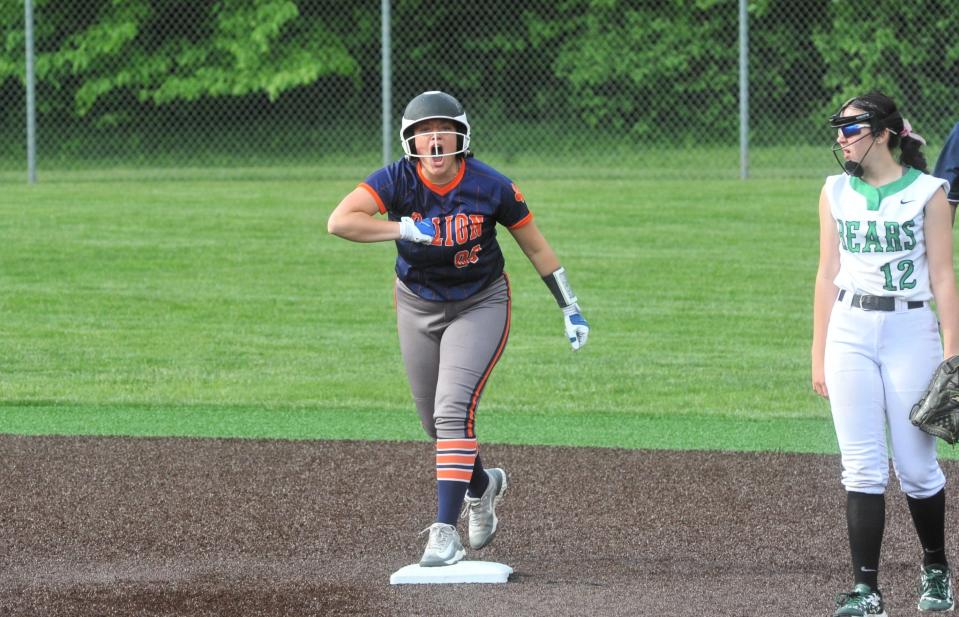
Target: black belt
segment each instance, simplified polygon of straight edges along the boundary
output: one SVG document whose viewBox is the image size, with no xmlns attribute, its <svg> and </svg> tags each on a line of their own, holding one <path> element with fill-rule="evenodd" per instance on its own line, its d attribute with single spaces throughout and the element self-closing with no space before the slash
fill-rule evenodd
<svg viewBox="0 0 959 617">
<path fill-rule="evenodd" d="M 887 296 L 874 296 L 870 295 L 854 294 L 851 299 L 851 306 L 860 308 L 864 310 L 877 311 L 884 311 L 888 312 L 895 311 L 896 307 L 895 297 Z M 922 301 L 907 301 L 907 309 L 914 309 L 923 307 L 926 303 Z M 842 301 L 846 293 L 846 290 L 840 290 L 837 300 Z"/>
</svg>

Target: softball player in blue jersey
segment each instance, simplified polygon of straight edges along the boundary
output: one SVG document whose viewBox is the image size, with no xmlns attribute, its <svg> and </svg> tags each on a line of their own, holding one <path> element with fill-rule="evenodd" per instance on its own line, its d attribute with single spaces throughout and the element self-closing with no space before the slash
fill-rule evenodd
<svg viewBox="0 0 959 617">
<path fill-rule="evenodd" d="M 335 208 L 328 221 L 328 232 L 355 242 L 395 241 L 397 249 L 395 293 L 400 346 L 415 404 L 426 432 L 435 440 L 438 511 L 420 562 L 421 566 L 453 565 L 466 555 L 455 526 L 465 499 L 469 520 L 469 545 L 476 550 L 489 544 L 497 530 L 496 506 L 507 488 L 507 474 L 500 468 L 484 469 L 478 450 L 475 430 L 476 408 L 487 381 L 506 344 L 510 325 L 510 288 L 496 234 L 497 223 L 507 228 L 556 298 L 562 311 L 566 334 L 574 351 L 586 344 L 589 329 L 557 257 L 537 227 L 517 185 L 491 167 L 471 157 L 470 128 L 464 107 L 450 94 L 430 90 L 412 99 L 404 111 L 400 133 L 406 157 L 371 174 Z M 375 218 L 377 213 L 387 215 L 387 220 Z"/>
<path fill-rule="evenodd" d="M 906 498 L 923 551 L 918 607 L 920 611 L 952 611 L 953 593 L 944 543 L 945 479 L 936 458 L 936 439 L 913 426 L 907 418 L 942 359 L 959 353 L 959 308 L 952 257 L 951 209 L 945 198 L 949 183 L 927 175 L 921 137 L 914 133 L 891 99 L 875 92 L 849 100 L 830 121 L 838 131 L 834 152 L 845 173 L 827 178 L 820 197 L 820 258 L 815 287 L 811 385 L 818 394 L 829 399 L 842 461 L 842 480 L 847 492 L 847 526 L 854 576 L 854 591 L 838 595 L 835 616 L 885 615 L 877 574 L 885 519 L 885 493 L 889 472 L 887 433 L 895 471 Z M 934 299 L 941 324 L 941 339 L 936 315 L 929 305 Z"/>
<path fill-rule="evenodd" d="M 933 172 L 934 176 L 947 180 L 950 184 L 950 189 L 947 198 L 952 207 L 953 223 L 955 219 L 956 209 L 959 204 L 959 122 L 953 128 L 941 150 Z"/>
</svg>

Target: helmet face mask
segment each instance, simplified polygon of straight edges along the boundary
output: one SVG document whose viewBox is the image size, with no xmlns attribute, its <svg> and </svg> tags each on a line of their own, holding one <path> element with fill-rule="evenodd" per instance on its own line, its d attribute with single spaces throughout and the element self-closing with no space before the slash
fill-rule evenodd
<svg viewBox="0 0 959 617">
<path fill-rule="evenodd" d="M 860 178 L 866 173 L 862 164 L 875 144 L 877 136 L 889 129 L 895 136 L 902 128 L 902 115 L 895 109 L 887 113 L 866 95 L 866 97 L 853 97 L 841 105 L 839 111 L 830 117 L 830 127 L 838 130 L 842 137 L 850 145 L 872 136 L 867 149 L 858 160 L 842 160 L 840 154 L 846 146 L 838 140 L 832 145 L 832 152 L 838 164 L 847 175 Z M 849 107 L 860 110 L 857 114 L 843 115 Z M 869 128 L 869 133 L 862 136 L 862 130 Z M 889 146 L 894 145 L 890 138 Z"/>
<path fill-rule="evenodd" d="M 854 115 L 845 116 L 840 113 L 835 114 L 830 117 L 830 126 L 837 129 L 855 124 L 870 123 L 875 118 L 875 114 L 871 111 L 866 111 L 862 113 Z"/>
<path fill-rule="evenodd" d="M 442 151 L 441 156 L 465 155 L 469 152 L 470 136 L 470 126 L 463 106 L 454 97 L 439 91 L 429 91 L 421 94 L 411 100 L 404 111 L 400 131 L 401 141 L 406 158 L 425 158 L 437 155 L 429 152 L 421 154 L 417 152 L 414 142 L 416 137 L 415 125 L 423 121 L 434 119 L 451 121 L 455 127 L 454 133 L 457 137 L 457 143 L 455 151 L 451 152 Z M 450 133 L 450 131 L 435 131 L 436 137 Z"/>
</svg>

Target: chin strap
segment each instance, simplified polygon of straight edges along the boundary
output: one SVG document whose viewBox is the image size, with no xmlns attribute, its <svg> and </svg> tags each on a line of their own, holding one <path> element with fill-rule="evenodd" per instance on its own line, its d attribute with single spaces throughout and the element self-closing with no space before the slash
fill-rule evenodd
<svg viewBox="0 0 959 617">
<path fill-rule="evenodd" d="M 832 151 L 837 162 L 845 173 L 849 176 L 859 178 L 863 176 L 864 170 L 862 163 L 868 155 L 875 143 L 877 142 L 874 135 L 872 141 L 860 161 L 844 161 L 840 160 L 839 153 L 843 148 L 839 143 L 834 144 Z"/>
</svg>

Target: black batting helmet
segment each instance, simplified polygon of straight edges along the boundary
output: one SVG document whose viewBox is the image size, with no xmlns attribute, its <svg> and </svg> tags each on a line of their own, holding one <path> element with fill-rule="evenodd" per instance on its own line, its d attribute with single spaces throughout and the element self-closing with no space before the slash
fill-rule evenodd
<svg viewBox="0 0 959 617">
<path fill-rule="evenodd" d="M 414 125 L 421 121 L 431 119 L 449 119 L 457 126 L 457 151 L 451 154 L 464 154 L 468 152 L 470 141 L 470 127 L 464 107 L 456 98 L 444 92 L 438 91 L 427 91 L 413 98 L 406 107 L 403 114 L 400 133 L 404 152 L 408 158 L 421 156 L 416 153 L 412 143 Z"/>
</svg>

